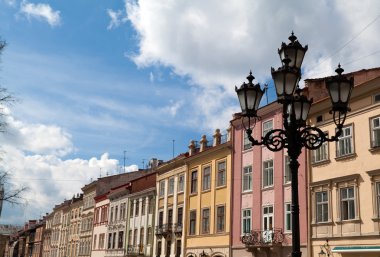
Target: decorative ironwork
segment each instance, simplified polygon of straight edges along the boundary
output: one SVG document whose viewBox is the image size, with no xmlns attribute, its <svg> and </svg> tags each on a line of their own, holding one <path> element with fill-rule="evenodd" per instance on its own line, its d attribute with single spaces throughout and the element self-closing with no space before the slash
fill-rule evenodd
<svg viewBox="0 0 380 257">
<path fill-rule="evenodd" d="M 138 244 L 140 245 L 128 245 L 127 248 L 127 254 L 130 255 L 144 255 L 144 250 L 145 248 L 143 244 Z"/>
<path fill-rule="evenodd" d="M 161 238 L 163 235 L 163 225 L 157 225 L 155 229 L 155 234 L 156 236 Z"/>
<path fill-rule="evenodd" d="M 246 234 L 241 237 L 241 241 L 247 246 L 245 247 L 253 247 L 278 246 L 282 245 L 282 244 L 284 240 L 284 235 L 282 231 L 282 229 L 274 229 L 270 230 L 253 230 L 249 233 Z"/>
<path fill-rule="evenodd" d="M 171 235 L 173 231 L 173 224 L 171 223 L 166 223 L 168 224 L 164 224 L 162 227 L 162 231 L 163 231 L 162 233 L 165 238 Z"/>
<path fill-rule="evenodd" d="M 182 234 L 183 227 L 181 223 L 178 223 L 174 224 L 174 232 L 176 236 L 180 237 Z"/>
</svg>

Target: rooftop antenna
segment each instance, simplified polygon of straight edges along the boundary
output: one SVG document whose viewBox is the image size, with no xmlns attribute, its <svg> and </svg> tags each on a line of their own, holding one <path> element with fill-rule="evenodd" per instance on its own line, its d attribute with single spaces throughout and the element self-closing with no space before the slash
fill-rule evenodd
<svg viewBox="0 0 380 257">
<path fill-rule="evenodd" d="M 123 174 L 125 172 L 126 162 L 126 150 L 124 150 L 123 154 L 124 152 L 123 162 L 124 160 L 123 170 Z"/>
<path fill-rule="evenodd" d="M 173 157 L 174 159 L 175 153 L 175 141 L 173 138 L 172 142 L 173 144 L 172 145 Z"/>
<path fill-rule="evenodd" d="M 267 104 L 267 106 L 269 102 L 268 97 L 268 84 L 264 84 L 264 89 L 266 97 Z"/>
</svg>

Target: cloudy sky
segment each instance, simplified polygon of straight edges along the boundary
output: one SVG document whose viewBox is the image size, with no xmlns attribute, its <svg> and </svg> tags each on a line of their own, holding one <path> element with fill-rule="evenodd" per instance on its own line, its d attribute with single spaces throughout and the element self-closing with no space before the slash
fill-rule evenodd
<svg viewBox="0 0 380 257">
<path fill-rule="evenodd" d="M 8 44 L 1 57 L 0 70 L 0 84 L 17 97 L 18 102 L 10 108 L 4 108 L 8 128 L 5 134 L 0 135 L 2 168 L 11 174 L 8 187 L 26 185 L 29 189 L 21 206 L 5 205 L 0 223 L 22 223 L 28 219 L 39 218 L 56 204 L 80 191 L 81 186 L 100 176 L 120 172 L 126 150 L 126 171 L 140 167 L 152 157 L 167 160 L 173 156 L 173 139 L 175 154 L 185 152 L 190 139 L 199 139 L 202 134 L 211 135 L 215 128 L 226 129 L 233 114 L 239 110 L 233 86 L 241 84 L 251 68 L 257 82 L 270 84 L 269 101 L 274 101 L 273 88 L 270 78 L 270 67 L 280 66 L 277 49 L 293 30 L 302 44 L 308 44 L 309 48 L 303 65 L 303 78 L 313 78 L 331 75 L 339 61 L 347 72 L 380 66 L 380 2 L 376 0 L 349 1 L 337 0 L 307 1 L 258 0 L 204 1 L 167 0 L 163 1 L 151 0 L 80 1 L 0 0 L 0 35 Z"/>
</svg>

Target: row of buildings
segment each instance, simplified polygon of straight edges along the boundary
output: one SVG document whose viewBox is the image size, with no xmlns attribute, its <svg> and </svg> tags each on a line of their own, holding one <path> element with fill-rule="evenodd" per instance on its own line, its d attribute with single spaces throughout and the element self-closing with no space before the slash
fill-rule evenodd
<svg viewBox="0 0 380 257">
<path fill-rule="evenodd" d="M 58 205 L 40 221 L 29 221 L 22 230 L 10 237 L 5 252 L 5 257 L 114 257 L 137 256 L 178 257 L 217 257 L 288 256 L 291 251 L 291 180 L 286 151 L 272 152 L 264 147 L 252 147 L 245 133 L 240 114 L 235 114 L 225 136 L 217 129 L 211 139 L 203 135 L 200 141 L 191 141 L 187 152 L 165 162 L 152 159 L 148 169 L 135 172 L 101 178 L 83 187 L 80 194 Z M 327 142 L 317 150 L 303 152 L 299 159 L 299 185 L 301 244 L 303 256 L 353 256 L 374 257 L 380 254 L 380 68 L 352 72 L 355 83 L 350 106 L 352 111 L 348 114 L 342 134 L 337 142 Z M 317 126 L 330 135 L 334 134 L 335 125 L 329 112 L 329 101 L 325 87 L 325 78 L 305 80 L 304 93 L 313 98 L 314 102 L 309 115 L 308 124 Z M 274 102 L 259 109 L 260 119 L 253 129 L 253 137 L 259 138 L 271 129 L 282 128 L 282 106 Z"/>
</svg>

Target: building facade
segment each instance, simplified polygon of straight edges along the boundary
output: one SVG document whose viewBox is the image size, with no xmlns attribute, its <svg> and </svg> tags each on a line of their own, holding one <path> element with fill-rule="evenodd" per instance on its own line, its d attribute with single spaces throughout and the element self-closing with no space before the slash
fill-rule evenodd
<svg viewBox="0 0 380 257">
<path fill-rule="evenodd" d="M 66 256 L 69 257 L 77 257 L 79 253 L 79 245 L 80 239 L 79 241 L 81 222 L 81 218 L 83 206 L 83 195 L 79 193 L 76 197 L 74 196 L 71 201 L 69 211 L 69 218 L 68 216 L 69 221 L 68 236 L 67 243 Z"/>
<path fill-rule="evenodd" d="M 199 149 L 193 140 L 189 146 L 189 156 L 186 160 L 188 181 L 187 182 L 186 219 L 185 256 L 191 256 L 196 257 L 205 255 L 216 257 L 226 257 L 230 256 L 230 225 L 230 221 L 231 200 L 230 195 L 232 177 L 231 166 L 232 161 L 231 156 L 231 142 L 228 135 L 223 141 L 219 129 L 217 129 L 210 144 L 205 136 L 199 141 Z"/>
<path fill-rule="evenodd" d="M 186 193 L 186 183 L 187 167 L 185 163 L 187 156 L 185 153 L 171 160 L 160 165 L 157 169 L 157 182 L 156 186 L 157 190 L 156 207 L 156 212 L 155 222 L 156 224 L 154 242 L 154 251 L 153 256 L 167 256 L 184 257 L 185 237 L 184 228 L 183 224 L 185 224 L 185 214 L 187 194 Z"/>
<path fill-rule="evenodd" d="M 92 246 L 91 257 L 104 257 L 106 254 L 107 230 L 108 224 L 108 220 L 109 200 L 107 196 L 108 193 L 106 193 L 95 197 L 95 210 L 93 229 L 93 242 Z"/>
<path fill-rule="evenodd" d="M 353 90 L 350 103 L 351 111 L 348 113 L 342 134 L 337 142 L 325 143 L 320 149 L 310 152 L 310 190 L 309 194 L 310 208 L 310 234 L 311 256 L 319 256 L 323 251 L 326 255 L 348 257 L 354 256 L 371 257 L 380 256 L 380 139 L 380 68 L 368 70 L 363 70 L 346 75 L 353 76 L 355 86 Z M 316 125 L 331 136 L 335 135 L 335 125 L 329 111 L 331 107 L 325 88 L 325 79 L 306 80 L 306 86 L 311 97 L 315 99 L 309 116 L 311 125 Z"/>
<path fill-rule="evenodd" d="M 233 176 L 232 199 L 233 203 L 231 248 L 233 256 L 243 257 L 262 256 L 287 256 L 291 251 L 292 236 L 291 231 L 292 227 L 291 220 L 291 176 L 288 164 L 289 160 L 285 149 L 274 153 L 264 146 L 255 146 L 249 141 L 240 116 L 237 114 L 232 122 L 233 160 Z M 282 106 L 275 102 L 258 109 L 258 114 L 261 118 L 251 127 L 253 131 L 252 136 L 260 141 L 261 137 L 273 129 L 281 129 L 283 125 Z M 301 250 L 304 256 L 308 256 L 307 249 L 307 180 L 305 151 L 303 151 L 298 160 L 300 164 L 298 175 L 299 184 L 300 228 Z"/>
</svg>

